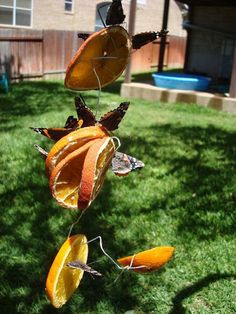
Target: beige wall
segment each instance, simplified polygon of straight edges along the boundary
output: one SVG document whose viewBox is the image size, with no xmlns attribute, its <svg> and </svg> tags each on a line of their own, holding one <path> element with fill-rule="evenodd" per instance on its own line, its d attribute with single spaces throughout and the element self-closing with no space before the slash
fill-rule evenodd
<svg viewBox="0 0 236 314">
<path fill-rule="evenodd" d="M 55 29 L 60 30 L 93 31 L 95 27 L 96 5 L 104 1 L 98 0 L 74 0 L 74 13 L 64 13 L 64 0 L 33 0 L 33 29 Z M 161 30 L 164 0 L 147 0 L 145 5 L 138 4 L 137 8 L 135 32 L 158 30 Z M 182 28 L 181 24 L 182 22 L 182 18 L 180 10 L 174 0 L 170 0 L 169 25 L 170 35 L 185 36 L 185 32 Z M 123 0 L 123 5 L 126 16 L 126 21 L 128 24 L 129 10 L 129 0 Z"/>
</svg>

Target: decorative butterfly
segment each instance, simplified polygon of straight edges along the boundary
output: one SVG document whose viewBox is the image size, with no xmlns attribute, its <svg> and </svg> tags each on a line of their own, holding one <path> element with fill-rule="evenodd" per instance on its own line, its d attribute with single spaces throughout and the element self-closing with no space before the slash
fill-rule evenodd
<svg viewBox="0 0 236 314">
<path fill-rule="evenodd" d="M 91 275 L 102 276 L 102 274 L 97 271 L 93 269 L 89 266 L 86 264 L 85 264 L 78 260 L 74 261 L 72 261 L 68 263 L 67 262 L 67 267 L 73 268 L 76 269 L 80 269 L 91 274 Z"/>
<path fill-rule="evenodd" d="M 87 107 L 83 98 L 81 94 L 80 96 L 75 97 L 75 104 L 78 117 L 78 118 L 83 120 L 83 127 L 90 126 L 98 124 L 100 124 L 104 127 L 109 131 L 113 131 L 117 129 L 119 124 L 124 116 L 128 108 L 130 103 L 128 102 L 124 102 L 120 104 L 117 108 L 113 110 L 108 112 L 97 121 L 92 111 Z"/>
<path fill-rule="evenodd" d="M 65 126 L 62 128 L 35 128 L 31 127 L 29 128 L 40 134 L 46 136 L 46 137 L 55 141 L 57 141 L 61 138 L 73 131 L 77 129 L 77 128 L 81 128 L 83 123 L 83 120 L 81 119 L 78 120 L 72 116 L 69 116 L 66 121 Z"/>
<path fill-rule="evenodd" d="M 115 155 L 112 160 L 112 164 L 111 165 L 113 173 L 117 175 L 118 176 L 123 176 L 127 175 L 132 171 L 137 170 L 135 169 L 140 169 L 144 167 L 144 163 L 142 161 L 138 160 L 134 157 L 131 156 L 117 151 L 115 154 Z"/>
<path fill-rule="evenodd" d="M 113 0 L 107 12 L 106 21 L 106 25 L 111 25 L 122 24 L 126 16 L 124 14 L 122 5 L 121 0 Z"/>
<path fill-rule="evenodd" d="M 78 128 L 92 126 L 97 124 L 101 124 L 104 127 L 109 131 L 117 130 L 119 124 L 124 116 L 129 106 L 129 102 L 124 102 L 120 104 L 117 108 L 111 111 L 106 113 L 98 122 L 95 117 L 95 116 L 91 110 L 87 107 L 83 98 L 81 94 L 80 96 L 75 97 L 75 105 L 78 119 L 74 118 L 73 116 L 69 116 L 65 124 L 64 128 L 31 128 L 36 132 L 47 137 L 52 140 L 57 141 L 64 136 L 77 129 Z"/>
<path fill-rule="evenodd" d="M 162 30 L 159 32 L 153 32 L 155 31 L 145 32 L 139 33 L 133 36 L 132 37 L 132 48 L 134 49 L 138 49 L 147 44 L 157 39 L 158 38 L 166 36 L 168 32 L 167 30 Z"/>
<path fill-rule="evenodd" d="M 85 33 L 79 33 L 78 32 L 77 37 L 84 40 L 85 41 L 90 35 L 91 34 Z"/>
<path fill-rule="evenodd" d="M 116 151 L 116 152 L 113 158 L 112 157 L 111 169 L 114 174 L 118 176 L 125 176 L 129 174 L 131 172 L 135 170 L 143 168 L 146 165 L 141 161 L 136 159 L 136 158 L 121 152 Z M 42 147 L 37 144 L 34 144 L 35 149 L 39 152 L 41 156 L 45 159 L 47 158 L 48 152 L 43 149 Z"/>
</svg>

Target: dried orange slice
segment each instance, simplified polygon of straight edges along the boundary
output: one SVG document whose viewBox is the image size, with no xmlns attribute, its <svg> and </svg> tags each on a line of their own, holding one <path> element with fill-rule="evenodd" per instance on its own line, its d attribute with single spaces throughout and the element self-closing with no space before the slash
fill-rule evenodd
<svg viewBox="0 0 236 314">
<path fill-rule="evenodd" d="M 141 253 L 135 254 L 132 264 L 132 267 L 145 266 L 145 268 L 143 268 L 135 269 L 136 272 L 146 272 L 153 271 L 158 269 L 168 262 L 172 257 L 174 252 L 174 247 L 169 246 L 165 247 L 155 247 L 155 248 L 140 252 Z M 118 259 L 118 263 L 124 266 L 130 266 L 133 256 L 129 256 Z"/>
<path fill-rule="evenodd" d="M 45 164 L 47 173 L 50 174 L 53 168 L 62 160 L 69 154 L 73 152 L 75 150 L 81 147 L 89 141 L 93 139 L 100 138 L 104 138 L 102 137 L 108 136 L 106 129 L 100 126 L 92 126 L 88 127 L 82 128 L 81 129 L 74 131 L 60 139 L 52 148 L 48 154 Z"/>
<path fill-rule="evenodd" d="M 78 201 L 78 208 L 82 209 L 86 209 L 95 198 L 99 192 L 103 184 L 106 172 L 110 164 L 115 152 L 115 145 L 113 139 L 109 137 L 106 137 L 102 139 L 97 139 L 93 145 L 89 149 L 84 160 L 84 164 L 81 177 L 80 191 L 80 195 Z"/>
<path fill-rule="evenodd" d="M 79 260 L 86 265 L 88 254 L 88 248 L 86 236 L 82 234 L 78 234 L 73 236 L 72 236 L 65 241 L 59 250 L 52 264 L 47 277 L 46 284 L 46 292 L 49 299 L 52 304 L 55 308 L 59 308 L 63 306 L 69 299 L 73 293 L 77 288 L 83 276 L 84 271 L 81 269 L 72 269 L 66 266 L 69 261 Z"/>
<path fill-rule="evenodd" d="M 78 209 L 78 204 L 79 194 L 82 172 L 85 157 L 89 149 L 96 141 L 96 140 L 91 140 L 62 159 L 53 169 L 50 176 L 49 183 L 52 195 L 62 207 L 73 209 Z"/>
<path fill-rule="evenodd" d="M 129 56 L 132 49 L 129 35 L 123 27 L 117 25 L 102 29 L 102 30 L 91 35 L 82 45 L 69 64 L 67 70 L 65 80 L 65 87 L 76 90 L 87 90 L 99 88 L 98 77 L 100 82 L 100 86 L 103 87 L 114 81 L 121 75 L 125 68 L 128 61 Z"/>
</svg>

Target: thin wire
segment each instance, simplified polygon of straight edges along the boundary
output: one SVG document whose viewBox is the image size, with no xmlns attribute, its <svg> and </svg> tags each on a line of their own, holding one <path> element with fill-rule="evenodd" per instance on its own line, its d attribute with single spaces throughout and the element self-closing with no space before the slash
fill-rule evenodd
<svg viewBox="0 0 236 314">
<path fill-rule="evenodd" d="M 120 139 L 118 137 L 114 136 L 112 138 L 113 140 L 116 139 L 118 143 L 118 146 L 116 147 L 116 151 L 120 148 L 121 144 Z"/>
<path fill-rule="evenodd" d="M 83 210 L 75 222 L 72 223 L 69 230 L 67 238 L 69 238 L 71 234 L 72 230 L 76 224 L 78 224 L 79 221 L 83 215 L 86 210 Z"/>
<path fill-rule="evenodd" d="M 98 108 L 100 100 L 101 90 L 101 83 L 98 75 L 96 71 L 95 67 L 93 67 L 93 70 L 97 80 L 99 87 L 98 93 L 98 97 L 96 105 L 95 118 L 97 118 Z"/>
<path fill-rule="evenodd" d="M 121 266 L 117 263 L 116 263 L 114 259 L 112 259 L 112 257 L 107 253 L 106 252 L 103 247 L 102 240 L 101 236 L 98 236 L 84 243 L 86 244 L 90 243 L 98 239 L 99 239 L 99 241 L 100 247 L 104 255 L 108 257 L 117 268 L 123 270 L 131 270 L 145 268 L 147 267 L 145 265 L 137 266 L 132 267 L 132 264 L 135 256 L 135 254 L 132 258 L 130 265 L 128 266 L 123 267 Z"/>
</svg>

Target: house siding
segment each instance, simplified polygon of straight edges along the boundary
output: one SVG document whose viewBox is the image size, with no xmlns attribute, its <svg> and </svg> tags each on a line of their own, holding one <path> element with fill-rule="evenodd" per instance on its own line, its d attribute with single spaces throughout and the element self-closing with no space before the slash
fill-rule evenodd
<svg viewBox="0 0 236 314">
<path fill-rule="evenodd" d="M 233 59 L 233 48 L 236 35 L 236 7 L 204 7 L 200 6 L 194 8 L 192 23 L 198 26 L 207 28 L 208 30 L 198 29 L 200 30 L 191 29 L 191 39 L 189 45 L 189 52 L 187 68 L 188 72 L 197 72 L 201 74 L 205 74 L 211 76 L 214 80 L 223 79 L 230 79 Z M 231 47 L 223 48 L 227 41 L 231 43 Z M 223 55 L 223 49 L 227 49 L 225 57 Z M 233 39 L 233 33 L 235 34 Z"/>
<path fill-rule="evenodd" d="M 74 0 L 74 13 L 66 13 L 64 10 L 64 0 L 54 0 L 50 1 L 44 0 L 34 0 L 33 13 L 33 23 L 32 28 L 41 30 L 42 29 L 69 30 L 88 32 L 93 32 L 95 28 L 96 12 L 96 5 L 104 1 L 91 0 L 87 1 L 78 0 Z M 157 31 L 161 29 L 164 0 L 146 0 L 146 4 L 137 4 L 135 32 L 150 31 L 156 30 Z M 185 32 L 182 28 L 182 16 L 179 8 L 176 4 L 174 0 L 170 0 L 169 23 L 169 34 L 177 36 L 185 36 Z M 128 23 L 129 15 L 129 5 L 130 1 L 126 0 L 122 0 L 125 15 L 126 13 L 126 23 Z"/>
</svg>

